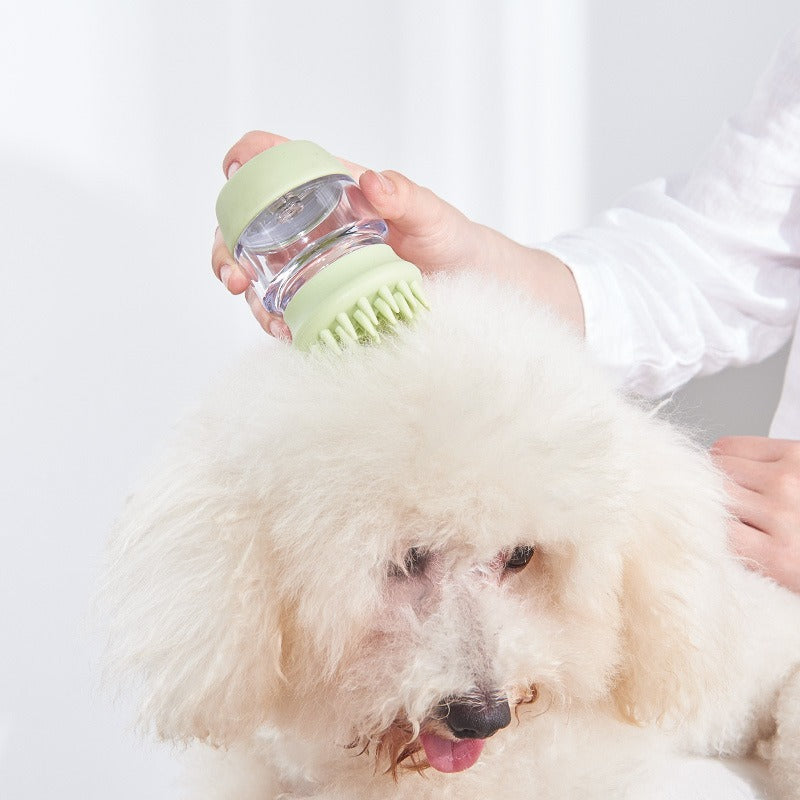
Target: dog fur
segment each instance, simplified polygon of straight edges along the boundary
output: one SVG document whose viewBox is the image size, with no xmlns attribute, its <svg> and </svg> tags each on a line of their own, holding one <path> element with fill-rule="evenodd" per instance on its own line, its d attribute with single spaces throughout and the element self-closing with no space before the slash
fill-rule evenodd
<svg viewBox="0 0 800 800">
<path fill-rule="evenodd" d="M 189 744 L 198 768 L 192 798 L 363 800 L 394 798 L 656 798 L 659 784 L 681 754 L 740 756 L 758 751 L 769 760 L 776 798 L 800 798 L 800 598 L 744 567 L 726 548 L 726 515 L 721 481 L 704 453 L 656 415 L 619 395 L 577 342 L 555 319 L 510 289 L 467 275 L 430 282 L 433 311 L 376 346 L 305 356 L 286 346 L 266 342 L 187 420 L 148 481 L 129 502 L 112 543 L 106 590 L 112 620 L 110 660 L 113 673 L 132 677 L 141 691 L 144 724 L 163 738 Z M 439 710 L 449 697 L 508 698 L 512 723 L 487 740 L 477 764 L 449 775 L 427 767 L 420 732 L 448 737 Z M 519 547 L 533 547 L 531 562 L 519 570 L 506 565 Z"/>
</svg>

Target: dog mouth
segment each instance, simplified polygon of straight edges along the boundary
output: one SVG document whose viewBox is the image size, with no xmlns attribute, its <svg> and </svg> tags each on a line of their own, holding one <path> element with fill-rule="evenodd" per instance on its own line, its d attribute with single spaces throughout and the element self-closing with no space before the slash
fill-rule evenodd
<svg viewBox="0 0 800 800">
<path fill-rule="evenodd" d="M 398 768 L 402 766 L 421 772 L 428 768 L 447 774 L 462 772 L 474 766 L 481 757 L 487 739 L 510 723 L 512 710 L 519 722 L 518 711 L 520 706 L 534 703 L 539 695 L 537 685 L 531 684 L 523 689 L 511 692 L 508 698 L 489 695 L 477 700 L 473 694 L 464 698 L 450 697 L 438 704 L 431 714 L 417 729 L 402 715 L 379 737 L 376 756 L 380 761 L 388 759 L 388 771 L 397 779 Z"/>
<path fill-rule="evenodd" d="M 485 739 L 476 738 L 462 739 L 448 739 L 431 732 L 422 732 L 419 738 L 428 763 L 433 769 L 443 773 L 454 773 L 463 771 L 470 768 L 478 761 L 485 743 Z"/>
<path fill-rule="evenodd" d="M 439 703 L 434 711 L 434 724 L 424 728 L 420 735 L 420 742 L 430 766 L 443 773 L 454 773 L 463 771 L 473 766 L 481 756 L 486 739 L 508 726 L 511 720 L 511 706 L 505 692 L 473 690 L 465 695 L 447 697 Z"/>
<path fill-rule="evenodd" d="M 379 763 L 386 758 L 388 762 L 387 773 L 391 773 L 396 781 L 398 774 L 398 768 L 403 767 L 420 772 L 430 768 L 442 773 L 455 773 L 467 770 L 479 760 L 485 744 L 485 738 L 457 738 L 435 717 L 424 722 L 421 730 L 414 736 L 410 725 L 406 719 L 399 719 L 379 738 L 376 754 Z M 365 745 L 361 752 L 365 752 L 370 745 Z M 355 742 L 350 746 L 357 747 L 359 743 Z"/>
</svg>

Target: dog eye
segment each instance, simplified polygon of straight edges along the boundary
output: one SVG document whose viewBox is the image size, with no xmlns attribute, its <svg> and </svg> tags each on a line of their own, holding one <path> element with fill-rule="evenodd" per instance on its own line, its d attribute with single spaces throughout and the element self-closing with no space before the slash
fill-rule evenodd
<svg viewBox="0 0 800 800">
<path fill-rule="evenodd" d="M 428 553 L 420 548 L 412 547 L 406 552 L 402 568 L 396 564 L 390 565 L 389 574 L 392 577 L 417 576 L 424 572 L 428 559 Z"/>
<path fill-rule="evenodd" d="M 524 545 L 515 548 L 505 563 L 505 569 L 512 570 L 520 570 L 526 566 L 532 558 L 534 551 L 534 546 Z"/>
</svg>

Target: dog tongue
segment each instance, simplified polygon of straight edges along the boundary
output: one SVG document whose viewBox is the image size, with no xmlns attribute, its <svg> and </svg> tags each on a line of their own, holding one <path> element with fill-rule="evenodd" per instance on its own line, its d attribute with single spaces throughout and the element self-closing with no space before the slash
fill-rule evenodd
<svg viewBox="0 0 800 800">
<path fill-rule="evenodd" d="M 423 733 L 420 737 L 428 762 L 435 769 L 444 773 L 451 773 L 463 771 L 474 765 L 478 759 L 484 746 L 484 740 L 476 739 L 448 740 L 429 733 Z"/>
</svg>

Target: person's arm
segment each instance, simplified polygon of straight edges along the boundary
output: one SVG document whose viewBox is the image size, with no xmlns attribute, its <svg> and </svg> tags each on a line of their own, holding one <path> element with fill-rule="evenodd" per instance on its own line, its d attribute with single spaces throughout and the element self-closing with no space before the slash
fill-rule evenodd
<svg viewBox="0 0 800 800">
<path fill-rule="evenodd" d="M 542 247 L 568 265 L 574 274 L 583 303 L 587 343 L 600 360 L 612 368 L 623 386 L 648 396 L 660 396 L 678 387 L 697 374 L 715 372 L 729 365 L 757 362 L 779 349 L 791 336 L 800 306 L 800 28 L 786 40 L 759 84 L 748 108 L 725 126 L 701 165 L 686 180 L 655 181 L 634 190 L 590 227 L 558 237 Z"/>
<path fill-rule="evenodd" d="M 477 267 L 516 283 L 583 332 L 598 358 L 614 369 L 624 386 L 650 396 L 665 394 L 696 375 L 765 358 L 788 340 L 800 307 L 800 28 L 784 44 L 758 88 L 749 109 L 726 126 L 703 164 L 684 182 L 657 181 L 632 192 L 620 206 L 605 213 L 596 226 L 557 238 L 540 249 L 526 248 L 485 227 L 472 222 L 447 203 L 397 173 L 375 173 L 350 165 L 366 196 L 390 225 L 390 245 L 426 272 Z M 733 546 L 741 556 L 783 584 L 800 590 L 800 442 L 780 441 L 780 455 L 765 460 L 764 452 L 776 452 L 770 439 L 739 436 L 717 445 L 716 458 L 730 477 L 732 508 L 738 519 L 731 532 Z M 233 294 L 243 293 L 249 284 L 218 237 L 212 255 L 213 270 Z M 226 156 L 224 171 L 283 139 L 270 134 L 256 133 L 245 136 Z M 251 308 L 265 329 L 281 334 L 251 291 Z"/>
<path fill-rule="evenodd" d="M 424 273 L 459 270 L 469 268 L 483 271 L 521 287 L 535 299 L 547 305 L 579 333 L 583 333 L 583 309 L 571 271 L 560 261 L 548 253 L 521 245 L 489 227 L 474 222 L 432 192 L 394 171 L 376 172 L 346 161 L 346 165 L 366 196 L 389 227 L 388 242 L 401 257 L 414 263 Z M 245 294 L 254 315 L 266 332 L 286 338 L 291 334 L 281 320 L 268 314 L 250 285 L 249 279 L 236 263 L 217 229 L 212 252 L 212 269 L 231 294 Z M 254 131 L 244 135 L 228 152 L 223 161 L 223 171 L 228 177 L 243 163 L 262 151 L 285 141 L 285 137 L 263 131 Z"/>
<path fill-rule="evenodd" d="M 759 361 L 778 349 L 793 333 L 800 308 L 800 28 L 787 38 L 757 88 L 749 107 L 726 125 L 701 165 L 685 181 L 657 181 L 636 189 L 589 228 L 561 236 L 544 247 L 572 268 L 584 306 L 586 339 L 598 358 L 614 370 L 622 386 L 653 397 L 673 390 L 698 373 L 710 373 L 731 365 Z M 726 478 L 732 520 L 729 531 L 731 547 L 748 565 L 800 593 L 800 441 L 737 435 L 719 440 L 711 451 Z"/>
</svg>

